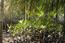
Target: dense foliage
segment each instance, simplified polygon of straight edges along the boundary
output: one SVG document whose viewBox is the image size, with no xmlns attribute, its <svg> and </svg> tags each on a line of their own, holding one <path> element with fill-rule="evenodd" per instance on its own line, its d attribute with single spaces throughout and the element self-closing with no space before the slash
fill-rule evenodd
<svg viewBox="0 0 65 43">
<path fill-rule="evenodd" d="M 14 35 L 18 33 L 19 32 L 21 32 L 29 28 L 35 30 L 35 29 L 38 30 L 42 30 L 46 31 L 46 30 L 50 31 L 55 30 L 56 32 L 59 31 L 57 32 L 62 31 L 62 27 L 63 27 L 59 22 L 58 20 L 57 22 L 56 15 L 62 15 L 64 11 L 63 8 L 64 10 L 64 0 L 9 0 L 10 6 L 10 12 L 12 13 L 9 13 L 13 16 L 11 17 L 17 17 L 21 19 L 17 21 L 19 22 L 16 24 L 10 24 L 9 29 Z"/>
</svg>

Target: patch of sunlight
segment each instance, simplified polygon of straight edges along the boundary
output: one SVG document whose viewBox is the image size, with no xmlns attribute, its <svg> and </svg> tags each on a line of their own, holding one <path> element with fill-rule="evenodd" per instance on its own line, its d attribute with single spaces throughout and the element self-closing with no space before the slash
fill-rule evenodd
<svg viewBox="0 0 65 43">
<path fill-rule="evenodd" d="M 41 25 L 40 28 L 46 28 L 46 26 Z"/>
<path fill-rule="evenodd" d="M 20 20 L 19 23 L 23 23 L 23 20 Z"/>
</svg>

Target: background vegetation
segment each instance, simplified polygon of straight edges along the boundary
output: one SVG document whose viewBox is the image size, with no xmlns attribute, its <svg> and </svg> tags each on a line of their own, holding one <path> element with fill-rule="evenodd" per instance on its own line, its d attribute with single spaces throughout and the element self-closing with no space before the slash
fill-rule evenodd
<svg viewBox="0 0 65 43">
<path fill-rule="evenodd" d="M 13 36 L 15 36 L 20 33 L 20 34 L 24 34 L 25 36 L 28 35 L 31 37 L 32 40 L 33 34 L 35 39 L 37 38 L 35 37 L 37 34 L 38 38 L 39 36 L 40 38 L 40 43 L 44 43 L 41 41 L 42 40 L 44 39 L 41 39 L 41 37 L 45 36 L 46 38 L 44 40 L 49 36 L 50 35 L 54 37 L 55 36 L 55 37 L 59 37 L 60 38 L 59 36 L 63 35 L 65 35 L 65 0 L 5 0 L 7 1 L 3 1 L 5 2 L 4 7 L 4 20 L 3 18 L 4 23 L 3 21 L 4 27 L 8 27 L 4 30 L 8 30 Z M 58 41 L 54 42 L 57 43 L 57 42 Z M 55 35 L 60 35 L 58 36 Z M 54 33 L 54 36 L 53 35 Z"/>
</svg>

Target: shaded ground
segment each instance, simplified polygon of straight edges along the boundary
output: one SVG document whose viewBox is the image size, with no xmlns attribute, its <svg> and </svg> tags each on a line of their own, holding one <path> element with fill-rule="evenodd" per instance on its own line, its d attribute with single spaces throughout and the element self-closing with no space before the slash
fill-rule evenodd
<svg viewBox="0 0 65 43">
<path fill-rule="evenodd" d="M 65 43 L 65 35 L 63 38 L 63 35 L 59 32 L 60 33 L 56 33 L 52 32 L 52 34 L 50 34 L 46 32 L 43 34 L 37 32 L 33 34 L 31 35 L 33 36 L 27 35 L 18 35 L 14 37 L 12 37 L 10 33 L 5 33 L 7 32 L 3 31 L 3 43 Z"/>
</svg>

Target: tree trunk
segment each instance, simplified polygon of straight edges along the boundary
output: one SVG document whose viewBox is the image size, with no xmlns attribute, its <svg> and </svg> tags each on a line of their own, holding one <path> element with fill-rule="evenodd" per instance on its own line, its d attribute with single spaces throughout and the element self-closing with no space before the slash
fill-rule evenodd
<svg viewBox="0 0 65 43">
<path fill-rule="evenodd" d="M 2 43 L 2 34 L 3 24 L 2 19 L 3 21 L 4 11 L 4 0 L 1 0 L 1 1 L 0 5 L 1 3 L 0 9 L 1 7 L 0 12 L 0 43 Z"/>
<path fill-rule="evenodd" d="M 0 43 L 2 43 L 2 22 L 0 20 Z"/>
</svg>

